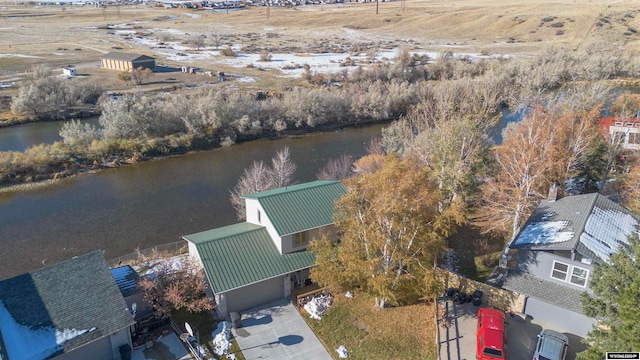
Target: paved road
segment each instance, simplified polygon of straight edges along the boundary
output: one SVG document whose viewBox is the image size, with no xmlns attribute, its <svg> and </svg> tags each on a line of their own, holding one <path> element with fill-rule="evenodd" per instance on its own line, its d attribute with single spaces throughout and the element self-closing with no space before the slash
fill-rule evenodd
<svg viewBox="0 0 640 360">
<path fill-rule="evenodd" d="M 448 309 L 448 313 L 452 322 L 447 326 L 444 321 L 439 320 L 440 340 L 440 360 L 475 360 L 475 355 L 477 316 L 478 307 L 468 303 L 457 305 L 451 301 L 444 298 L 439 301 L 442 308 Z M 569 337 L 569 351 L 565 360 L 575 360 L 576 353 L 586 349 L 586 345 L 582 344 L 582 338 L 576 335 L 530 318 L 524 319 L 518 316 L 506 316 L 507 355 L 509 359 L 524 360 L 532 358 L 537 341 L 537 336 L 543 328 L 552 329 L 563 333 Z M 443 318 L 441 313 L 439 319 Z"/>
</svg>

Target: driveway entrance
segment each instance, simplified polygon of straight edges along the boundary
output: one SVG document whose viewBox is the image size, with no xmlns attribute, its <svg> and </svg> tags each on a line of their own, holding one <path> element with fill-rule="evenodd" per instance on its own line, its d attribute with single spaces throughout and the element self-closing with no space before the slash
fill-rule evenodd
<svg viewBox="0 0 640 360">
<path fill-rule="evenodd" d="M 322 344 L 311 330 L 289 299 L 284 298 L 241 312 L 241 327 L 233 330 L 234 336 L 247 360 L 260 359 L 280 360 L 299 359 L 330 360 L 332 359 Z"/>
</svg>

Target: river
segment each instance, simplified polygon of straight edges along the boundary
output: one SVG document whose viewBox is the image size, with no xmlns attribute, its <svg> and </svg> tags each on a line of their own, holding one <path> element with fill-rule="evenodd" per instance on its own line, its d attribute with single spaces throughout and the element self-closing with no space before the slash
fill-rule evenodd
<svg viewBox="0 0 640 360">
<path fill-rule="evenodd" d="M 229 200 L 229 192 L 243 172 L 255 160 L 269 161 L 276 152 L 286 146 L 290 148 L 292 160 L 297 164 L 296 181 L 303 182 L 315 180 L 317 171 L 324 166 L 328 159 L 346 153 L 356 156 L 364 156 L 369 138 L 379 135 L 383 124 L 368 127 L 347 129 L 273 141 L 265 140 L 237 144 L 231 147 L 199 152 L 141 163 L 61 180 L 48 187 L 17 193 L 0 193 L 0 278 L 6 278 L 98 249 L 103 249 L 108 259 L 136 250 L 180 240 L 183 235 L 235 223 L 236 219 Z"/>
</svg>

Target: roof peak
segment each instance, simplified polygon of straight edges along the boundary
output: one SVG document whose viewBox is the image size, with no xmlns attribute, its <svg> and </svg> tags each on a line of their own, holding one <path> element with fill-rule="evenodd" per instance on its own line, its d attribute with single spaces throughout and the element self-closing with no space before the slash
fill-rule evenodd
<svg viewBox="0 0 640 360">
<path fill-rule="evenodd" d="M 282 194 L 296 192 L 324 186 L 333 185 L 341 182 L 336 180 L 318 180 L 314 181 L 277 188 L 263 191 L 255 193 L 241 195 L 241 198 L 250 199 L 259 199 Z"/>
</svg>

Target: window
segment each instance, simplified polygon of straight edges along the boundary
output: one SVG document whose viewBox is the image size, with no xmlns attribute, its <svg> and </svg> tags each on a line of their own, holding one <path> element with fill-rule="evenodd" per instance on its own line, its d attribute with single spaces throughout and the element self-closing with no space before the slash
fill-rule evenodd
<svg viewBox="0 0 640 360">
<path fill-rule="evenodd" d="M 640 133 L 629 133 L 628 142 L 630 144 L 640 144 Z"/>
<path fill-rule="evenodd" d="M 554 262 L 551 277 L 562 281 L 566 281 L 568 270 L 569 265 L 555 261 Z"/>
<path fill-rule="evenodd" d="M 299 232 L 301 233 L 296 233 L 294 236 L 294 247 L 300 246 L 305 244 L 308 242 L 307 233 L 308 232 Z"/>
<path fill-rule="evenodd" d="M 588 270 L 574 266 L 571 273 L 571 277 L 570 282 L 576 285 L 583 286 L 583 288 L 586 284 L 587 279 L 588 275 Z"/>
</svg>

